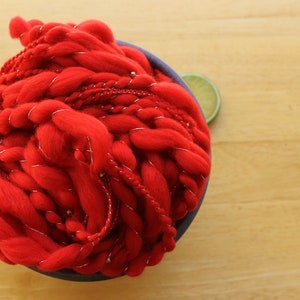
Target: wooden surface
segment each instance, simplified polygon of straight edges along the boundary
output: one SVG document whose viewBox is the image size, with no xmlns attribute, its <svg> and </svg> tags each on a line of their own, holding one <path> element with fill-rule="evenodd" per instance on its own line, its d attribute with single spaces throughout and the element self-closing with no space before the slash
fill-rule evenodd
<svg viewBox="0 0 300 300">
<path fill-rule="evenodd" d="M 156 0 L 139 1 L 59 0 L 46 1 L 42 0 L 2 0 L 0 12 L 0 64 L 20 50 L 18 42 L 10 40 L 7 28 L 10 18 L 18 14 L 26 18 L 39 18 L 45 21 L 80 21 L 91 18 L 98 18 L 108 23 L 115 33 L 116 38 L 140 45 L 163 59 L 179 72 L 194 71 L 203 73 L 216 83 L 223 97 L 223 104 L 219 117 L 211 126 L 213 153 L 213 166 L 209 188 L 202 207 L 191 227 L 178 244 L 174 252 L 167 254 L 160 265 L 148 269 L 138 278 L 120 278 L 103 282 L 85 283 L 69 282 L 45 277 L 23 267 L 0 264 L 0 299 L 58 299 L 70 300 L 85 299 L 257 299 L 300 299 L 300 0 L 257 0 L 253 1 L 207 0 Z"/>
</svg>

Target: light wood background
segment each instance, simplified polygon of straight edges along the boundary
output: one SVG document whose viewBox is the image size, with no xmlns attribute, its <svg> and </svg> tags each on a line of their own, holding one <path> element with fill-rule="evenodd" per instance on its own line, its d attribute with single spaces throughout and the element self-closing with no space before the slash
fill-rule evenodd
<svg viewBox="0 0 300 300">
<path fill-rule="evenodd" d="M 116 38 L 140 45 L 163 59 L 180 73 L 191 71 L 201 72 L 214 81 L 221 91 L 223 102 L 221 113 L 211 127 L 213 154 L 213 166 L 209 188 L 202 207 L 191 227 L 178 244 L 174 252 L 167 254 L 160 265 L 148 269 L 138 278 L 120 278 L 103 282 L 85 283 L 70 282 L 49 278 L 19 266 L 0 265 L 0 299 L 43 299 L 71 300 L 84 299 L 235 299 L 300 299 L 300 0 L 247 0 L 243 1 L 217 0 L 141 0 L 137 1 L 63 0 L 2 0 L 0 12 L 0 64 L 20 50 L 19 44 L 9 38 L 7 27 L 11 16 L 20 15 L 27 19 L 39 18 L 45 21 L 79 22 L 91 18 L 98 18 L 108 23 L 115 33 Z"/>
</svg>

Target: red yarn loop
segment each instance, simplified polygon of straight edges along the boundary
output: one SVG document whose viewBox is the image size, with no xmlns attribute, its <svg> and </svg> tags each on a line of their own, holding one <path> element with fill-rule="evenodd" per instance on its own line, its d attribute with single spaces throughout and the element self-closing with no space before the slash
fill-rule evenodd
<svg viewBox="0 0 300 300">
<path fill-rule="evenodd" d="M 210 172 L 210 138 L 208 128 L 193 98 L 186 90 L 150 64 L 146 56 L 139 50 L 116 43 L 113 34 L 106 24 L 96 20 L 89 20 L 79 24 L 44 23 L 38 20 L 26 21 L 19 17 L 11 20 L 10 29 L 11 36 L 20 39 L 25 48 L 18 54 L 7 61 L 1 69 L 0 86 L 0 258 L 3 262 L 34 267 L 42 271 L 54 272 L 65 268 L 81 274 L 93 274 L 99 272 L 108 276 L 117 276 L 124 273 L 133 276 L 139 275 L 147 265 L 151 266 L 159 263 L 165 252 L 173 250 L 175 246 L 176 224 L 198 205 Z"/>
</svg>

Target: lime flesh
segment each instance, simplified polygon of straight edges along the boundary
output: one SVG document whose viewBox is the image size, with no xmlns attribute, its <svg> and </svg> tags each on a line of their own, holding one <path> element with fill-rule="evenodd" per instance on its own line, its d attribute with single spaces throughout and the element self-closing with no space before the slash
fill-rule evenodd
<svg viewBox="0 0 300 300">
<path fill-rule="evenodd" d="M 186 73 L 182 75 L 182 78 L 190 89 L 193 94 L 197 100 L 200 106 L 205 118 L 207 124 L 213 121 L 218 114 L 221 106 L 221 97 L 219 92 L 217 88 L 213 82 L 205 76 L 201 74 L 197 73 Z"/>
</svg>

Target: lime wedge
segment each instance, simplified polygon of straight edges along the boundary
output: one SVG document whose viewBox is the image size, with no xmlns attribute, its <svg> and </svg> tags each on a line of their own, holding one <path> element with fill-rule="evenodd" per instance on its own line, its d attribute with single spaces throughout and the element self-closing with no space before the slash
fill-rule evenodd
<svg viewBox="0 0 300 300">
<path fill-rule="evenodd" d="M 219 92 L 217 88 L 213 82 L 202 74 L 194 73 L 186 73 L 181 76 L 197 100 L 201 108 L 205 118 L 207 124 L 213 121 L 218 114 L 221 106 L 221 97 Z"/>
</svg>

